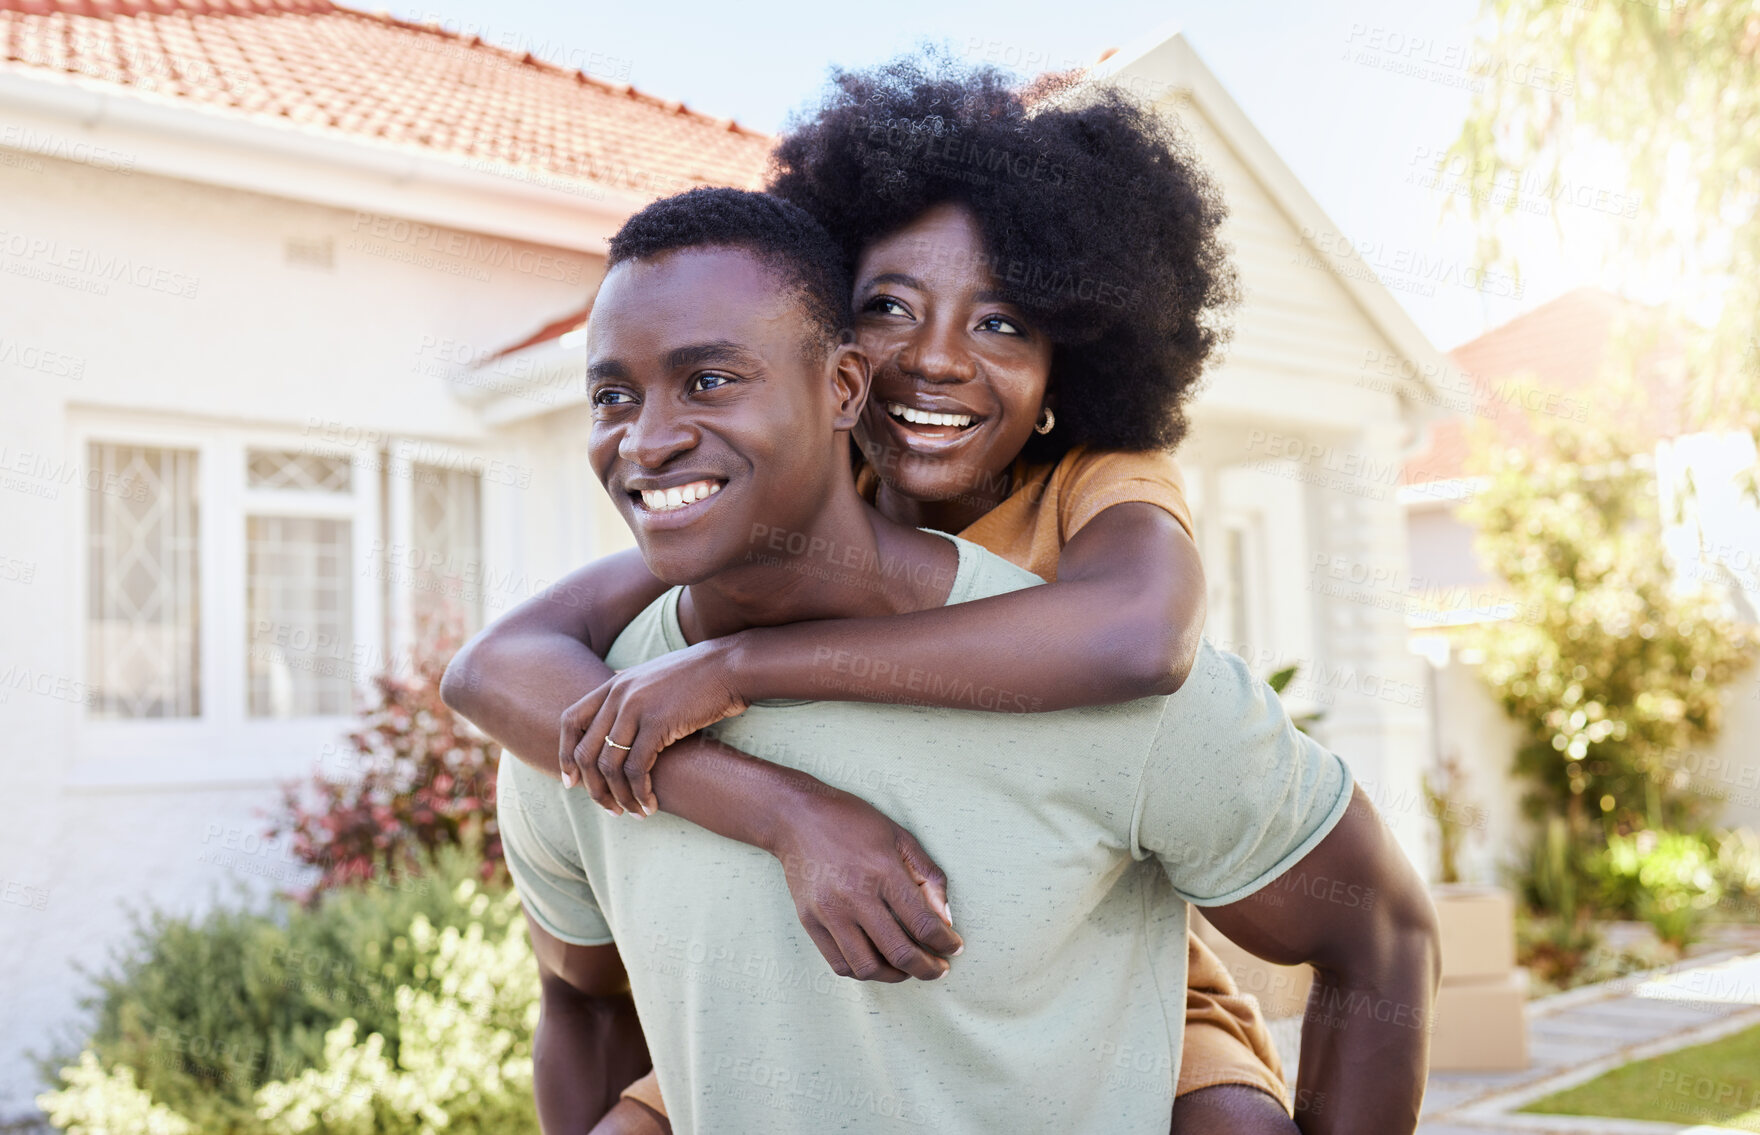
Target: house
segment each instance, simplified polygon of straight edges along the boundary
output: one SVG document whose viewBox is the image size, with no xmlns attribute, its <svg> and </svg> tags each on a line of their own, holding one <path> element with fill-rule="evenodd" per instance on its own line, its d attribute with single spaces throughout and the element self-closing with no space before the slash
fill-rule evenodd
<svg viewBox="0 0 1760 1135">
<path fill-rule="evenodd" d="M 607 236 L 644 201 L 697 184 L 759 184 L 771 139 L 616 83 L 443 31 L 311 0 L 0 0 L 0 427 L 0 715 L 10 796 L 1 845 L 0 968 L 9 982 L 0 1034 L 0 1115 L 29 1108 L 35 1077 L 25 1057 L 77 1025 L 78 964 L 101 964 L 133 904 L 196 910 L 235 889 L 291 884 L 300 866 L 263 829 L 280 780 L 349 764 L 339 743 L 357 694 L 440 624 L 476 626 L 628 537 L 587 469 L 581 316 L 601 275 Z M 1430 347 L 1179 35 L 1157 35 L 1097 68 L 1180 118 L 1224 185 L 1247 298 L 1231 352 L 1197 407 L 1184 457 L 1210 572 L 1212 636 L 1241 650 L 1259 672 L 1299 663 L 1291 701 L 1325 713 L 1318 729 L 1349 760 L 1414 858 L 1426 864 L 1429 833 L 1417 779 L 1431 747 L 1425 689 L 1399 613 L 1332 592 L 1332 574 L 1405 563 L 1407 530 L 1396 483 L 1447 363 Z"/>
<path fill-rule="evenodd" d="M 473 365 L 593 293 L 608 235 L 647 199 L 702 183 L 756 183 L 771 143 L 766 136 L 628 88 L 428 28 L 308 0 L 120 4 L 0 2 L 0 499 L 9 532 L 0 551 L 0 704 L 8 794 L 0 867 L 1 1115 L 28 1107 L 35 1079 L 22 1053 L 45 1048 L 85 985 L 70 966 L 102 962 L 132 903 L 191 910 L 241 882 L 260 888 L 292 881 L 298 864 L 263 832 L 275 782 L 345 761 L 338 743 L 362 686 L 445 610 L 470 625 L 541 589 L 554 569 L 591 555 L 621 524 L 583 504 L 581 473 L 480 414 L 473 396 L 551 377 L 510 364 Z M 494 549 L 522 545 L 518 575 Z M 549 387 L 523 395 L 534 406 L 556 397 Z"/>
<path fill-rule="evenodd" d="M 1591 423 L 1617 398 L 1624 427 L 1649 447 L 1664 508 L 1665 546 L 1684 582 L 1714 580 L 1724 585 L 1736 611 L 1752 622 L 1760 583 L 1760 511 L 1742 490 L 1739 476 L 1757 462 L 1753 441 L 1747 434 L 1691 432 L 1687 364 L 1683 333 L 1667 314 L 1591 286 L 1566 293 L 1452 350 L 1452 377 L 1435 395 L 1440 416 L 1404 469 L 1399 495 L 1406 510 L 1410 556 L 1408 572 L 1386 584 L 1403 602 L 1415 652 L 1425 658 L 1435 713 L 1433 762 L 1452 759 L 1463 772 L 1461 813 L 1475 820 L 1464 854 L 1467 873 L 1481 881 L 1494 881 L 1508 851 L 1526 842 L 1519 804 L 1524 788 L 1510 773 L 1518 733 L 1478 676 L 1475 656 L 1461 640 L 1459 629 L 1519 617 L 1506 586 L 1486 569 L 1473 550 L 1475 531 L 1459 512 L 1478 484 L 1473 448 L 1485 444 L 1533 446 L 1529 417 Z M 1678 765 L 1704 795 L 1721 803 L 1722 821 L 1733 826 L 1760 823 L 1760 757 L 1751 744 L 1760 724 L 1760 686 L 1749 676 L 1728 693 L 1724 731 L 1707 752 L 1680 754 Z"/>
</svg>

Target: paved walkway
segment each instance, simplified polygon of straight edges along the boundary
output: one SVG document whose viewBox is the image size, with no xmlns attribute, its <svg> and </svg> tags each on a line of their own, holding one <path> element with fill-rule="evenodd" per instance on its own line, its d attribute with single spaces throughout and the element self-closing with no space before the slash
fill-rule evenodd
<svg viewBox="0 0 1760 1135">
<path fill-rule="evenodd" d="M 1512 1114 L 1527 1103 L 1598 1076 L 1611 1068 L 1710 1040 L 1760 1024 L 1760 953 L 1726 954 L 1688 960 L 1667 970 L 1563 993 L 1529 1004 L 1531 1068 L 1515 1073 L 1432 1073 L 1419 1135 L 1479 1135 L 1520 1132 L 1526 1135 L 1651 1135 L 1728 1130 L 1700 1125 L 1692 1095 L 1681 1095 L 1681 1122 L 1676 1124 Z"/>
</svg>

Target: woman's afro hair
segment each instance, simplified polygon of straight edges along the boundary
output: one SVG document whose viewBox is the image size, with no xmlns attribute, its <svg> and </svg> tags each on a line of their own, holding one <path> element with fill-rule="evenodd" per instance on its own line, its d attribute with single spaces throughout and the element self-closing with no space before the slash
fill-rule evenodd
<svg viewBox="0 0 1760 1135">
<path fill-rule="evenodd" d="M 818 111 L 794 122 L 775 152 L 770 192 L 812 213 L 839 244 L 852 271 L 863 249 L 943 202 L 965 205 L 978 220 L 997 285 L 1054 344 L 1049 388 L 1056 405 L 1057 428 L 1028 442 L 1027 458 L 1052 461 L 1075 445 L 1138 451 L 1173 448 L 1186 432 L 1184 404 L 1197 387 L 1206 362 L 1228 337 L 1227 316 L 1238 295 L 1235 275 L 1219 230 L 1226 212 L 1220 194 L 1175 126 L 1116 87 L 1045 78 L 1029 88 L 992 67 L 963 67 L 942 54 L 927 52 L 861 71 L 837 71 Z"/>
</svg>

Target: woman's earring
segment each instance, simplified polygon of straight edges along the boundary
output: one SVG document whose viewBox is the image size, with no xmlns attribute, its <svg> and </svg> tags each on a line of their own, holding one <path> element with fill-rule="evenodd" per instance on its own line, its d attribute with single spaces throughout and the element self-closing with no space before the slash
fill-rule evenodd
<svg viewBox="0 0 1760 1135">
<path fill-rule="evenodd" d="M 1036 433 L 1042 435 L 1048 434 L 1055 425 L 1055 417 L 1053 411 L 1048 407 L 1044 407 L 1041 416 L 1034 428 Z"/>
</svg>

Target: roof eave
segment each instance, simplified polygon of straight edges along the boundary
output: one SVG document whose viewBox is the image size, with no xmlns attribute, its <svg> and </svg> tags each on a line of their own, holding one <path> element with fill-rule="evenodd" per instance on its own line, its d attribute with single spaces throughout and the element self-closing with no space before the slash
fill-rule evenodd
<svg viewBox="0 0 1760 1135">
<path fill-rule="evenodd" d="M 80 140 L 132 156 L 134 170 L 373 214 L 380 214 L 583 252 L 604 254 L 611 233 L 646 200 L 581 179 L 568 179 L 518 167 L 437 153 L 416 147 L 366 139 L 112 90 L 52 75 L 0 69 L 0 104 L 19 125 L 77 134 Z"/>
</svg>

